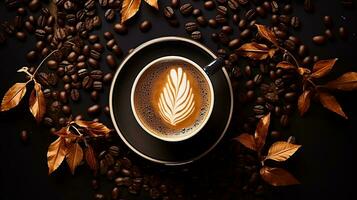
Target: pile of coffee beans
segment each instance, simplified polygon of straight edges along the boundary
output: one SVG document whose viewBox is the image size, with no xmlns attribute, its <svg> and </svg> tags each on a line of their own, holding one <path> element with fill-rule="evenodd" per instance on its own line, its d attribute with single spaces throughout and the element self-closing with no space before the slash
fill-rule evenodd
<svg viewBox="0 0 357 200">
<path fill-rule="evenodd" d="M 235 110 L 231 131 L 237 134 L 228 136 L 219 149 L 193 165 L 170 169 L 152 164 L 137 158 L 116 138 L 112 141 L 114 136 L 106 138 L 97 145 L 99 169 L 92 182 L 92 188 L 96 193 L 94 199 L 118 199 L 123 197 L 125 192 L 135 196 L 142 193 L 153 199 L 231 199 L 239 197 L 243 199 L 263 199 L 269 195 L 270 188 L 259 176 L 260 164 L 254 154 L 230 139 L 243 132 L 253 133 L 260 118 L 269 112 L 273 114 L 272 124 L 269 138 L 273 141 L 285 139 L 284 131 L 289 125 L 290 117 L 296 109 L 296 103 L 300 88 L 300 80 L 292 71 L 275 68 L 279 61 L 292 59 L 279 52 L 271 60 L 257 61 L 239 57 L 236 51 L 242 44 L 252 41 L 266 43 L 257 33 L 256 26 L 257 20 L 266 19 L 278 39 L 279 44 L 293 54 L 302 66 L 309 66 L 319 60 L 299 38 L 293 35 L 294 31 L 302 28 L 302 22 L 299 17 L 294 15 L 294 9 L 290 1 L 264 0 L 198 0 L 192 1 L 172 0 L 160 2 L 160 13 L 170 26 L 183 28 L 189 37 L 203 43 L 212 40 L 217 46 L 216 54 L 225 58 L 225 67 L 229 73 L 234 89 L 235 101 Z M 43 122 L 53 133 L 72 119 L 82 119 L 98 121 L 102 113 L 109 115 L 109 106 L 99 100 L 107 89 L 120 60 L 124 54 L 115 35 L 127 37 L 129 24 L 119 23 L 122 0 L 53 0 L 55 9 L 39 0 L 5 0 L 6 7 L 17 14 L 11 21 L 0 21 L 0 44 L 4 44 L 10 36 L 24 43 L 29 37 L 36 37 L 36 44 L 26 55 L 32 74 L 35 70 L 34 65 L 52 52 L 53 53 L 36 75 L 36 79 L 41 83 L 47 102 L 47 112 Z M 342 26 L 338 26 L 331 16 L 323 16 L 322 21 L 326 30 L 310 38 L 315 45 L 322 45 L 335 38 L 348 39 L 348 30 Z M 150 31 L 153 25 L 148 19 L 137 23 L 137 28 L 144 33 Z M 80 115 L 75 106 L 87 97 L 91 99 L 91 104 Z M 311 13 L 316 9 L 313 0 L 304 0 L 303 7 L 306 12 Z M 93 32 L 100 28 L 103 23 L 112 23 L 112 30 Z M 113 184 L 110 194 L 101 191 L 101 185 Z M 340 0 L 347 9 L 353 7 L 352 0 Z M 20 136 L 22 141 L 28 141 L 28 131 L 21 131 Z M 102 59 L 109 70 L 103 67 Z M 185 19 L 183 25 L 179 16 Z"/>
</svg>

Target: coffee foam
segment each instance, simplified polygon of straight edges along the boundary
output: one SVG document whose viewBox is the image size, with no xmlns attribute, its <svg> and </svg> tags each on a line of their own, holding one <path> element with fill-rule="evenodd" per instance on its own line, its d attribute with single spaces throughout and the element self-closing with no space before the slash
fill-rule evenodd
<svg viewBox="0 0 357 200">
<path fill-rule="evenodd" d="M 209 111 L 211 101 L 211 97 L 209 93 L 207 93 L 210 89 L 207 81 L 200 71 L 190 64 L 180 60 L 172 60 L 170 61 L 164 61 L 155 64 L 144 72 L 138 82 L 134 94 L 134 102 L 137 115 L 146 128 L 158 135 L 181 136 L 188 134 L 200 127 L 201 122 L 205 120 Z M 172 69 L 176 69 L 180 66 L 185 72 L 192 86 L 193 91 L 195 95 L 195 112 L 187 119 L 178 125 L 174 126 L 166 121 L 160 116 L 158 106 L 157 108 L 158 101 L 158 97 L 161 92 L 167 79 L 167 75 Z"/>
</svg>

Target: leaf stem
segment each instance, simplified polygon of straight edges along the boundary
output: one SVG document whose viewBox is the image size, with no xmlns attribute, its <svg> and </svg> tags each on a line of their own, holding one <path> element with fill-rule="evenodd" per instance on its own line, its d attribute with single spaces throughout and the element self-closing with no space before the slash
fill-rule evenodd
<svg viewBox="0 0 357 200">
<path fill-rule="evenodd" d="M 45 57 L 37 67 L 33 74 L 31 75 L 34 77 L 38 70 L 47 59 L 56 52 L 60 50 L 57 49 L 55 50 L 54 50 Z"/>
<path fill-rule="evenodd" d="M 278 48 L 284 51 L 284 53 L 286 53 L 292 58 L 295 63 L 296 66 L 299 67 L 300 67 L 298 62 L 294 56 L 293 54 L 292 54 L 286 49 L 282 47 L 278 46 Z"/>
</svg>

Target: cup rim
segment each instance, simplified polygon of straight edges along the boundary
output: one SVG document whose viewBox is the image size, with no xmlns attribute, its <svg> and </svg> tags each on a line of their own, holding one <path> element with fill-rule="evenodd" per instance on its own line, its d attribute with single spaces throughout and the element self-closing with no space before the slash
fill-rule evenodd
<svg viewBox="0 0 357 200">
<path fill-rule="evenodd" d="M 191 60 L 181 56 L 163 56 L 152 61 L 143 68 L 136 77 L 131 89 L 130 101 L 131 103 L 131 109 L 137 122 L 145 131 L 146 132 L 152 136 L 161 140 L 171 142 L 177 142 L 189 139 L 201 131 L 201 129 L 205 126 L 209 119 L 213 110 L 214 106 L 214 91 L 211 80 L 205 71 L 198 64 Z M 182 136 L 173 137 L 171 136 L 162 136 L 154 133 L 154 131 L 146 127 L 141 120 L 138 115 L 135 109 L 134 99 L 134 95 L 137 84 L 140 79 L 145 72 L 155 64 L 162 61 L 169 60 L 174 60 L 174 59 L 183 61 L 188 63 L 195 67 L 204 77 L 208 84 L 210 92 L 210 104 L 208 112 L 205 119 L 199 124 L 198 128 L 191 132 Z"/>
</svg>

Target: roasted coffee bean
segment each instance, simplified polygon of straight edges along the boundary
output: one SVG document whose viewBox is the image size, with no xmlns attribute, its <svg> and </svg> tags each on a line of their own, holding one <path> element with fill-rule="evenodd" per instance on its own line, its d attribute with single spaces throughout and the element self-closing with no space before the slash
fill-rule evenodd
<svg viewBox="0 0 357 200">
<path fill-rule="evenodd" d="M 280 119 L 280 123 L 282 127 L 287 127 L 289 122 L 289 118 L 288 115 L 282 115 Z"/>
<path fill-rule="evenodd" d="M 191 33 L 191 38 L 195 40 L 201 40 L 202 38 L 202 33 L 199 31 L 195 31 Z"/>
<path fill-rule="evenodd" d="M 240 5 L 246 5 L 250 2 L 247 0 L 236 0 L 238 1 Z"/>
<path fill-rule="evenodd" d="M 322 45 L 326 43 L 326 37 L 322 35 L 317 35 L 312 38 L 312 39 L 314 43 L 318 45 Z"/>
<path fill-rule="evenodd" d="M 118 45 L 114 45 L 112 49 L 112 52 L 118 57 L 120 57 L 122 54 L 122 50 Z"/>
<path fill-rule="evenodd" d="M 93 84 L 93 89 L 99 91 L 101 91 L 103 88 L 103 83 L 100 81 L 94 81 Z"/>
<path fill-rule="evenodd" d="M 95 102 L 99 100 L 99 95 L 98 91 L 94 90 L 93 90 L 90 95 L 91 99 Z"/>
<path fill-rule="evenodd" d="M 261 74 L 257 74 L 255 75 L 253 80 L 256 85 L 258 85 L 262 82 L 263 78 Z"/>
<path fill-rule="evenodd" d="M 112 73 L 108 73 L 104 75 L 103 80 L 104 83 L 111 83 L 111 82 L 113 78 L 113 74 Z"/>
<path fill-rule="evenodd" d="M 63 103 L 67 103 L 68 99 L 67 98 L 67 93 L 64 91 L 60 91 L 59 96 L 59 100 Z"/>
<path fill-rule="evenodd" d="M 29 142 L 28 141 L 29 136 L 27 135 L 29 135 L 28 132 L 29 131 L 23 130 L 20 132 L 20 138 L 23 143 Z"/>
<path fill-rule="evenodd" d="M 91 106 L 87 109 L 87 113 L 90 115 L 96 115 L 100 113 L 101 109 L 100 105 L 96 104 Z"/>
<path fill-rule="evenodd" d="M 245 29 L 247 25 L 247 21 L 245 19 L 241 19 L 238 24 L 238 28 L 241 30 L 244 30 Z"/>
<path fill-rule="evenodd" d="M 150 21 L 146 20 L 144 20 L 139 26 L 140 30 L 143 32 L 147 32 L 151 29 L 152 25 Z"/>
<path fill-rule="evenodd" d="M 115 176 L 115 171 L 113 170 L 108 170 L 107 173 L 107 177 L 109 180 L 113 180 Z"/>
<path fill-rule="evenodd" d="M 250 66 L 248 64 L 246 67 L 245 65 L 244 72 L 247 77 L 250 77 L 252 75 L 252 71 Z"/>
<path fill-rule="evenodd" d="M 29 7 L 30 11 L 34 12 L 38 10 L 40 8 L 41 4 L 42 3 L 38 0 L 30 0 L 28 4 L 28 9 Z"/>
<path fill-rule="evenodd" d="M 239 46 L 240 42 L 239 38 L 234 38 L 236 39 L 233 39 L 229 42 L 228 47 L 232 49 L 235 49 Z"/>
<path fill-rule="evenodd" d="M 225 34 L 225 33 L 221 32 L 218 34 L 219 40 L 222 44 L 227 45 L 230 41 L 229 37 Z"/>
<path fill-rule="evenodd" d="M 256 10 L 255 9 L 251 9 L 249 10 L 245 13 L 246 20 L 247 19 L 249 21 L 254 19 L 256 15 Z"/>
<path fill-rule="evenodd" d="M 324 25 L 328 28 L 331 28 L 333 24 L 332 17 L 330 16 L 325 16 L 323 17 L 323 21 Z"/>
<path fill-rule="evenodd" d="M 107 31 L 106 32 L 105 31 L 103 35 L 106 40 L 110 40 L 114 38 L 113 34 L 111 32 Z"/>
<path fill-rule="evenodd" d="M 163 11 L 164 15 L 167 19 L 171 19 L 175 16 L 174 9 L 173 11 L 172 7 L 168 6 L 166 6 Z"/>
<path fill-rule="evenodd" d="M 325 35 L 327 39 L 331 39 L 330 40 L 334 38 L 334 36 L 331 30 L 330 29 L 326 29 L 325 31 Z"/>
<path fill-rule="evenodd" d="M 85 68 L 78 70 L 78 76 L 81 78 L 83 78 L 87 76 L 88 74 L 88 70 Z"/>
<path fill-rule="evenodd" d="M 27 34 L 24 32 L 18 31 L 20 32 L 16 32 L 16 38 L 21 41 L 25 41 L 27 37 Z"/>
<path fill-rule="evenodd" d="M 105 13 L 104 15 L 106 20 L 110 22 L 114 20 L 115 18 L 115 11 L 112 9 L 108 9 Z"/>
<path fill-rule="evenodd" d="M 296 49 L 296 45 L 295 44 L 292 40 L 289 39 L 284 41 L 284 46 L 290 51 L 294 51 Z"/>
<path fill-rule="evenodd" d="M 171 0 L 171 6 L 174 8 L 178 8 L 180 4 L 180 0 Z"/>
<path fill-rule="evenodd" d="M 48 127 L 52 127 L 54 123 L 52 118 L 49 117 L 45 117 L 43 120 L 44 125 L 46 125 Z"/>
<path fill-rule="evenodd" d="M 211 0 L 207 0 L 209 1 L 205 1 L 204 4 L 204 8 L 208 10 L 211 10 L 215 8 L 215 2 Z"/>
<path fill-rule="evenodd" d="M 240 18 L 238 14 L 234 14 L 232 18 L 234 24 L 238 25 L 238 24 L 240 20 Z"/>
<path fill-rule="evenodd" d="M 233 31 L 232 27 L 228 26 L 223 26 L 221 30 L 223 31 L 221 32 L 224 32 L 226 34 L 231 34 Z"/>
<path fill-rule="evenodd" d="M 91 51 L 90 49 L 90 57 L 96 60 L 99 60 L 101 56 L 101 53 L 96 50 L 92 49 Z"/>
<path fill-rule="evenodd" d="M 210 19 L 209 18 L 208 23 L 211 28 L 217 28 L 218 26 L 217 21 L 214 19 Z"/>
<path fill-rule="evenodd" d="M 313 58 L 311 56 L 307 56 L 303 59 L 302 63 L 304 63 L 302 64 L 306 66 L 312 63 L 313 62 Z"/>
<path fill-rule="evenodd" d="M 88 76 L 84 77 L 84 78 L 82 82 L 82 87 L 85 89 L 90 89 L 91 88 L 93 83 L 93 79 L 89 76 Z"/>
<path fill-rule="evenodd" d="M 244 39 L 248 38 L 251 34 L 251 33 L 250 29 L 246 29 L 240 33 L 240 37 L 243 39 Z"/>
<path fill-rule="evenodd" d="M 93 49 L 101 53 L 105 52 L 104 51 L 104 46 L 100 43 L 94 43 L 93 45 Z"/>
<path fill-rule="evenodd" d="M 180 8 L 181 9 L 179 9 L 182 14 L 188 16 L 186 15 L 190 15 L 193 11 L 193 6 L 189 3 L 185 3 L 187 4 L 183 4 Z"/>
<path fill-rule="evenodd" d="M 217 22 L 218 23 L 222 25 L 226 24 L 227 23 L 227 19 L 222 15 L 218 14 L 219 15 L 216 15 L 215 19 Z"/>
<path fill-rule="evenodd" d="M 107 47 L 110 51 L 114 46 L 115 44 L 116 46 L 116 42 L 115 39 L 113 39 L 109 40 L 106 44 Z"/>
<path fill-rule="evenodd" d="M 116 23 L 113 28 L 115 32 L 119 34 L 124 35 L 128 33 L 128 29 L 127 28 L 124 24 Z"/>
<path fill-rule="evenodd" d="M 197 23 L 201 26 L 204 27 L 206 26 L 208 22 L 207 21 L 205 17 L 204 16 L 200 16 L 196 18 Z"/>
<path fill-rule="evenodd" d="M 196 8 L 195 8 L 192 13 L 195 17 L 198 17 L 202 15 L 202 13 L 200 9 Z"/>
<path fill-rule="evenodd" d="M 36 61 L 38 57 L 38 53 L 37 55 L 36 51 L 29 51 L 26 56 L 27 61 L 32 62 Z"/>
<path fill-rule="evenodd" d="M 103 76 L 103 72 L 100 70 L 94 70 L 90 72 L 90 77 L 94 80 L 102 80 Z"/>
<path fill-rule="evenodd" d="M 63 105 L 62 110 L 63 113 L 68 116 L 69 115 L 71 114 L 71 107 L 67 105 Z"/>
<path fill-rule="evenodd" d="M 214 42 L 218 42 L 219 38 L 219 37 L 217 33 L 213 33 L 211 34 L 211 38 Z"/>
<path fill-rule="evenodd" d="M 291 18 L 290 24 L 293 28 L 297 29 L 300 28 L 301 24 L 300 19 L 298 17 L 294 16 Z"/>
<path fill-rule="evenodd" d="M 342 39 L 346 40 L 348 37 L 348 32 L 346 28 L 346 27 L 341 26 L 340 28 L 339 26 L 339 34 Z"/>
<path fill-rule="evenodd" d="M 312 1 L 310 0 L 305 0 L 304 3 L 304 10 L 307 12 L 313 12 L 314 11 L 314 7 Z"/>
<path fill-rule="evenodd" d="M 189 33 L 191 33 L 198 30 L 198 24 L 194 22 L 187 22 L 185 25 L 185 30 Z"/>
<path fill-rule="evenodd" d="M 253 80 L 250 80 L 246 81 L 245 85 L 248 89 L 252 89 L 254 86 L 254 81 Z"/>
<path fill-rule="evenodd" d="M 260 17 L 264 17 L 262 18 L 266 17 L 267 13 L 266 13 L 265 9 L 260 6 L 257 6 L 256 9 L 256 11 Z"/>
<path fill-rule="evenodd" d="M 114 199 L 114 200 L 119 198 L 119 188 L 118 187 L 114 187 L 111 193 L 111 198 Z"/>
<path fill-rule="evenodd" d="M 217 7 L 217 13 L 222 14 L 220 15 L 226 16 L 228 11 L 227 7 L 221 5 Z"/>
<path fill-rule="evenodd" d="M 238 1 L 236 0 L 228 0 L 228 7 L 233 11 L 237 11 L 239 7 Z"/>
<path fill-rule="evenodd" d="M 105 196 L 103 194 L 99 193 L 98 193 L 94 195 L 94 199 L 97 200 L 105 200 Z"/>
<path fill-rule="evenodd" d="M 132 185 L 132 179 L 129 177 L 119 177 L 115 179 L 115 182 L 117 186 L 128 186 Z"/>
</svg>

